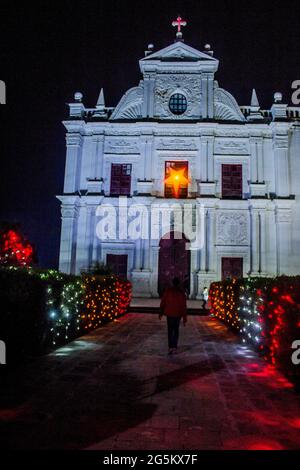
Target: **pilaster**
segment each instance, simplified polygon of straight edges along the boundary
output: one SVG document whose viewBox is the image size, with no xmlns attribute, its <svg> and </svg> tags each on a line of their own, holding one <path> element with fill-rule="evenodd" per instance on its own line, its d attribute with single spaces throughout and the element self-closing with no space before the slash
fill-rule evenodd
<svg viewBox="0 0 300 470">
<path fill-rule="evenodd" d="M 64 272 L 68 274 L 75 273 L 75 264 L 76 246 L 77 224 L 78 212 L 78 208 L 74 200 L 74 204 L 70 203 L 62 204 L 61 209 L 62 220 L 61 233 L 60 252 L 59 267 L 60 271 Z"/>
<path fill-rule="evenodd" d="M 80 189 L 80 173 L 82 153 L 82 144 L 83 140 L 81 135 L 77 134 L 69 133 L 66 137 L 67 152 L 66 155 L 65 179 L 64 184 L 64 193 L 68 194 L 72 194 Z"/>
<path fill-rule="evenodd" d="M 273 141 L 273 146 L 275 165 L 275 183 L 276 195 L 280 197 L 290 197 L 289 165 L 288 153 L 289 149 L 289 142 L 288 129 L 277 126 L 274 128 Z"/>
</svg>

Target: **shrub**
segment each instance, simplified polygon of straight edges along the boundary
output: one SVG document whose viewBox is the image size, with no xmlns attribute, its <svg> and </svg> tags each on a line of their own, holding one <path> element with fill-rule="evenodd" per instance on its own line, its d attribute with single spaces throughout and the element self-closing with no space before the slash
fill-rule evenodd
<svg viewBox="0 0 300 470">
<path fill-rule="evenodd" d="M 210 291 L 211 313 L 228 325 L 229 328 L 242 336 L 244 342 L 248 343 L 254 348 L 270 363 L 281 370 L 287 375 L 298 382 L 300 374 L 299 366 L 293 364 L 291 357 L 293 352 L 292 347 L 293 342 L 300 339 L 300 276 L 294 277 L 283 276 L 276 278 L 251 278 L 239 280 L 226 281 L 212 284 Z"/>
<path fill-rule="evenodd" d="M 98 327 L 104 323 L 113 320 L 126 312 L 131 300 L 131 284 L 112 275 L 106 276 L 71 276 L 60 273 L 54 270 L 40 271 L 31 269 L 7 268 L 1 267 L 0 272 L 0 301 L 1 305 L 0 324 L 0 339 L 6 342 L 7 348 L 8 363 L 19 362 L 23 356 L 34 355 L 44 352 L 51 348 L 65 344 L 77 337 Z"/>
<path fill-rule="evenodd" d="M 42 280 L 38 276 L 28 275 L 28 270 L 10 270 L 1 268 L 0 271 L 0 302 L 1 306 L 0 323 L 0 332 L 1 340 L 5 341 L 7 348 L 7 358 L 8 362 L 18 362 L 24 355 L 33 354 L 38 351 L 43 335 L 45 316 L 45 292 Z"/>
<path fill-rule="evenodd" d="M 26 239 L 21 230 L 18 224 L 0 223 L 0 266 L 15 266 L 20 267 L 31 266 L 36 260 L 36 251 L 34 246 Z"/>
<path fill-rule="evenodd" d="M 83 305 L 81 318 L 84 324 L 84 329 L 89 330 L 97 328 L 107 321 L 111 321 L 127 312 L 126 311 L 131 301 L 131 284 L 127 281 L 122 280 L 113 275 L 107 276 L 91 276 L 83 275 L 83 282 L 85 286 L 85 295 Z"/>
<path fill-rule="evenodd" d="M 111 267 L 103 263 L 98 262 L 90 266 L 86 274 L 93 276 L 93 275 L 98 276 L 112 275 L 112 271 Z M 84 271 L 83 274 L 85 274 Z"/>
</svg>

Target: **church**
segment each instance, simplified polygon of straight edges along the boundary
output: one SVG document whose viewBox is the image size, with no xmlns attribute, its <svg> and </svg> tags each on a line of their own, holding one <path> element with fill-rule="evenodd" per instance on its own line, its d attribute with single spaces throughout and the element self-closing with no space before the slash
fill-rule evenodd
<svg viewBox="0 0 300 470">
<path fill-rule="evenodd" d="M 103 89 L 95 107 L 87 108 L 83 102 L 83 95 L 78 91 L 69 105 L 69 117 L 63 123 L 66 129 L 66 163 L 63 195 L 59 196 L 62 218 L 60 253 L 60 271 L 77 274 L 98 262 L 109 265 L 115 273 L 131 280 L 135 297 L 158 297 L 175 276 L 180 278 L 191 299 L 202 299 L 203 288 L 215 281 L 231 277 L 292 275 L 300 273 L 300 108 L 287 106 L 280 92 L 275 93 L 272 107 L 267 110 L 261 109 L 256 91 L 249 88 L 249 106 L 240 106 L 233 95 L 221 87 L 217 80 L 219 61 L 208 44 L 200 51 L 184 43 L 182 29 L 187 23 L 179 17 L 173 23 L 177 30 L 176 39 L 167 47 L 157 51 L 151 43 L 139 63 L 142 78 L 138 84 L 126 92 L 115 108 L 106 106 Z"/>
</svg>

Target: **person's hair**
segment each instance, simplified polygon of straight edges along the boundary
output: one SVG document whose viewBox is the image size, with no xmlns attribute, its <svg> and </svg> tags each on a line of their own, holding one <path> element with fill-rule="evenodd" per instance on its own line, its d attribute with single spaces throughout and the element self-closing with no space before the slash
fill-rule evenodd
<svg viewBox="0 0 300 470">
<path fill-rule="evenodd" d="M 172 283 L 175 288 L 179 288 L 180 286 L 180 279 L 176 277 L 175 277 L 172 282 Z"/>
</svg>

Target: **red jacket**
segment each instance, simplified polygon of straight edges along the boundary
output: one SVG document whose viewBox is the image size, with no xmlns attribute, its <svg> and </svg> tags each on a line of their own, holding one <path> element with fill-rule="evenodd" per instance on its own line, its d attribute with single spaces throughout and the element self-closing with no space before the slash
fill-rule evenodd
<svg viewBox="0 0 300 470">
<path fill-rule="evenodd" d="M 162 298 L 160 305 L 161 313 L 167 316 L 174 317 L 182 317 L 186 318 L 187 314 L 186 296 L 185 296 L 184 292 L 179 289 L 173 288 L 175 287 L 171 287 L 166 289 Z"/>
</svg>

